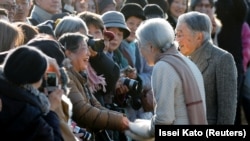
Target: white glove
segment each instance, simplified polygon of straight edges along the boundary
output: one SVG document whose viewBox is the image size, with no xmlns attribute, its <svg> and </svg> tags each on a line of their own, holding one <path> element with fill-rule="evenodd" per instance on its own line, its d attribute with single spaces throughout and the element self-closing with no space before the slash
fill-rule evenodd
<svg viewBox="0 0 250 141">
<path fill-rule="evenodd" d="M 140 119 L 136 119 L 135 122 L 130 122 L 129 125 L 130 131 L 126 131 L 125 134 L 126 134 L 132 138 L 138 140 L 152 140 L 155 138 L 150 136 L 149 130 L 151 126 L 151 122 L 150 120 Z"/>
</svg>

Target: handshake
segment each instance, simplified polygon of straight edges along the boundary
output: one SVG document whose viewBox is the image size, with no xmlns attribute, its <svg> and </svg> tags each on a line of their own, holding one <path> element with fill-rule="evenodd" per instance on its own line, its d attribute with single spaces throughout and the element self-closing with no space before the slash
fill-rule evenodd
<svg viewBox="0 0 250 141">
<path fill-rule="evenodd" d="M 136 119 L 135 122 L 130 122 L 129 125 L 129 130 L 126 130 L 125 133 L 127 136 L 135 140 L 140 141 L 154 141 L 154 135 L 153 137 L 150 133 L 151 125 L 151 120 L 141 119 Z"/>
</svg>

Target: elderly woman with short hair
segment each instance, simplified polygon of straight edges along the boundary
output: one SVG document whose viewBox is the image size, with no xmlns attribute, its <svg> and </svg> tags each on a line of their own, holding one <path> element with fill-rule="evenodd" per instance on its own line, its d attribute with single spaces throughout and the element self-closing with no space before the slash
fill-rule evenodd
<svg viewBox="0 0 250 141">
<path fill-rule="evenodd" d="M 130 131 L 125 132 L 131 137 L 137 139 L 147 139 L 155 136 L 155 125 L 188 125 L 207 124 L 205 100 L 205 93 L 203 79 L 201 73 L 194 63 L 184 56 L 177 50 L 177 46 L 174 42 L 175 35 L 172 26 L 164 19 L 158 18 L 148 20 L 137 29 L 136 34 L 139 41 L 141 54 L 146 58 L 148 65 L 154 66 L 152 74 L 152 81 L 151 81 L 156 104 L 154 111 L 154 115 L 151 120 L 147 120 L 137 119 L 134 123 L 130 123 Z"/>
</svg>

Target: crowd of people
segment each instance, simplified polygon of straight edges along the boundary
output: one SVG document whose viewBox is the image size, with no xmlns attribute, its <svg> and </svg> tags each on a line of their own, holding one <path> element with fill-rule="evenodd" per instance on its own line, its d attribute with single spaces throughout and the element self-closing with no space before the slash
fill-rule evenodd
<svg viewBox="0 0 250 141">
<path fill-rule="evenodd" d="M 0 0 L 0 123 L 1 137 L 9 140 L 74 141 L 126 141 L 155 140 L 155 125 L 240 125 L 250 123 L 250 27 L 249 0 L 32 0 Z M 243 117 L 247 121 L 242 121 Z"/>
</svg>

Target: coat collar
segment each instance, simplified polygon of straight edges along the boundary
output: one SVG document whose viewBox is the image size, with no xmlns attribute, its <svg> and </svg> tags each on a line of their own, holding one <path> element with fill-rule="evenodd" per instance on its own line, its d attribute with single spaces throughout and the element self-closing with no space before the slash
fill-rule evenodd
<svg viewBox="0 0 250 141">
<path fill-rule="evenodd" d="M 207 67 L 209 63 L 209 59 L 210 59 L 212 54 L 212 50 L 213 44 L 209 41 L 205 41 L 200 48 L 199 48 L 195 51 L 189 56 L 192 61 L 197 65 L 201 72 L 205 72 L 204 71 Z"/>
</svg>

